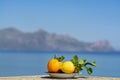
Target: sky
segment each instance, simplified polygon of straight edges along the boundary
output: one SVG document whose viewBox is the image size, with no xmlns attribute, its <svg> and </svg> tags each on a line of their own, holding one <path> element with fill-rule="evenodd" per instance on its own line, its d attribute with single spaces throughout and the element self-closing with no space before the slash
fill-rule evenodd
<svg viewBox="0 0 120 80">
<path fill-rule="evenodd" d="M 115 49 L 120 50 L 120 4 L 120 0 L 0 0 L 0 29 L 8 28 L 10 27 L 14 27 L 19 29 L 25 32 L 34 32 L 38 30 L 38 29 L 42 29 L 47 31 L 51 33 L 55 33 L 65 35 L 69 35 L 81 41 L 90 42 L 95 42 L 101 40 L 108 40 Z"/>
</svg>

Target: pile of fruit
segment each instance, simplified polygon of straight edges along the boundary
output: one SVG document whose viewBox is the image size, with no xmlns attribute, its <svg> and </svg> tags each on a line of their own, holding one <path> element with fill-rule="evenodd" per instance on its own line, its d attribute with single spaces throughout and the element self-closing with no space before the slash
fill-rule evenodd
<svg viewBox="0 0 120 80">
<path fill-rule="evenodd" d="M 96 62 L 88 62 L 86 61 L 88 60 L 84 59 L 79 60 L 78 56 L 76 55 L 74 56 L 73 57 L 71 60 L 67 61 L 64 61 L 63 63 L 64 57 L 64 56 L 59 57 L 55 56 L 54 57 L 53 59 L 50 59 L 47 65 L 48 72 L 51 73 L 68 73 L 66 74 L 73 73 L 80 73 L 80 71 L 83 71 L 81 70 L 86 69 L 88 74 L 91 74 L 93 72 L 91 67 L 89 66 L 96 66 Z"/>
</svg>

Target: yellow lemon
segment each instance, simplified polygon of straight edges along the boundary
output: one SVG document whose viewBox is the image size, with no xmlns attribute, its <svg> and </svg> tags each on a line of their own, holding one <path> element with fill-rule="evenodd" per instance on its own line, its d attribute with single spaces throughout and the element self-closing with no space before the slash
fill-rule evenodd
<svg viewBox="0 0 120 80">
<path fill-rule="evenodd" d="M 67 61 L 63 63 L 61 68 L 62 72 L 67 73 L 73 73 L 75 69 L 75 68 L 74 64 L 70 61 Z"/>
</svg>

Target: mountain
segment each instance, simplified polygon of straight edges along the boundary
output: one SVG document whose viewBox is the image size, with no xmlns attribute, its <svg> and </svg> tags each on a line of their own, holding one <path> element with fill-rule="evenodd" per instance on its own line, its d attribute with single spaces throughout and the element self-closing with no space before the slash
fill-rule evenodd
<svg viewBox="0 0 120 80">
<path fill-rule="evenodd" d="M 0 50 L 7 50 L 24 51 L 80 51 L 101 52 L 101 51 L 103 52 L 114 51 L 114 49 L 107 40 L 100 41 L 91 43 L 92 42 L 83 42 L 76 39 L 67 35 L 59 35 L 54 33 L 50 33 L 46 31 L 41 29 L 37 31 L 32 33 L 28 32 L 26 32 L 26 33 L 14 28 L 6 28 L 8 29 L 4 29 L 0 30 Z"/>
</svg>

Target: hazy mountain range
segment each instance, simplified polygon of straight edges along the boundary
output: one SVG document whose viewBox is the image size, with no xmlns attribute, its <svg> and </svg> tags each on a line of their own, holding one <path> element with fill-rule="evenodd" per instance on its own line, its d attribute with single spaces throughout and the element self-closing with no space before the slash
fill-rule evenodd
<svg viewBox="0 0 120 80">
<path fill-rule="evenodd" d="M 86 42 L 80 41 L 72 37 L 65 35 L 59 35 L 55 33 L 50 33 L 46 31 L 41 29 L 35 32 L 23 32 L 15 28 L 8 28 L 4 29 L 1 29 L 0 32 L 0 50 L 7 50 L 24 51 L 88 51 L 92 52 L 94 51 L 99 52 L 103 51 L 102 52 L 114 51 L 114 49 L 107 40 L 100 41 L 91 43 L 92 42 Z"/>
</svg>

